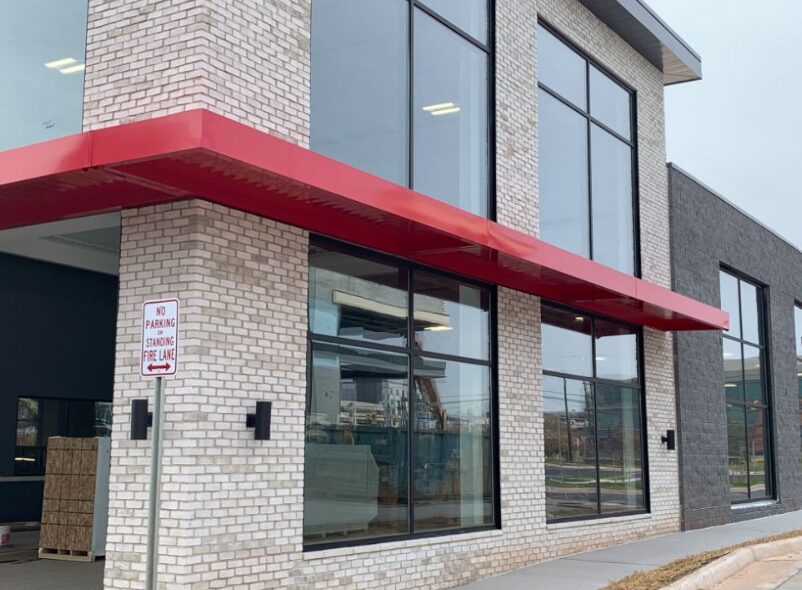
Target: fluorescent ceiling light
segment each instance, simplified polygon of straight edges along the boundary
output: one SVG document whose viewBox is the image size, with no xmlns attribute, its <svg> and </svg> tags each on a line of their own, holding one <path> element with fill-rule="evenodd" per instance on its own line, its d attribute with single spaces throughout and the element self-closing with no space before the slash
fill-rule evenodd
<svg viewBox="0 0 802 590">
<path fill-rule="evenodd" d="M 85 69 L 85 64 L 79 64 L 65 68 L 59 70 L 61 74 L 70 74 L 82 71 Z"/>
<path fill-rule="evenodd" d="M 431 111 L 431 115 L 436 116 L 444 115 L 458 112 L 461 110 L 460 107 L 455 106 L 453 107 L 440 110 Z"/>
<path fill-rule="evenodd" d="M 733 383 L 726 383 L 725 386 L 725 388 L 734 388 L 738 387 L 738 385 Z"/>
<path fill-rule="evenodd" d="M 59 69 L 76 63 L 77 61 L 76 59 L 71 57 L 61 59 L 52 61 L 44 64 L 45 67 L 51 69 Z"/>
<path fill-rule="evenodd" d="M 575 316 L 574 320 L 577 322 L 582 322 L 584 321 L 584 317 L 582 316 Z"/>
<path fill-rule="evenodd" d="M 607 357 L 603 356 L 596 356 L 595 359 L 597 361 L 606 361 L 607 359 Z"/>
<path fill-rule="evenodd" d="M 422 107 L 423 111 L 430 112 L 457 106 L 452 102 L 446 102 L 442 103 L 434 104 Z"/>
<path fill-rule="evenodd" d="M 430 326 L 423 329 L 426 331 L 433 331 L 431 332 L 440 331 L 449 331 L 453 329 L 451 326 L 441 325 L 436 325 L 434 326 Z"/>
</svg>

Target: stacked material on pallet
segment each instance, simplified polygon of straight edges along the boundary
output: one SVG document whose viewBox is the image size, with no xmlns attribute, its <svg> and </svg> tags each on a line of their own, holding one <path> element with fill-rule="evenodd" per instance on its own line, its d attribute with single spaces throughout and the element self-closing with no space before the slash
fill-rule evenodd
<svg viewBox="0 0 802 590">
<path fill-rule="evenodd" d="M 46 471 L 39 546 L 39 557 L 46 558 L 83 560 L 89 561 L 104 553 L 103 547 L 98 547 L 99 537 L 105 542 L 105 526 L 107 503 L 107 469 L 103 469 L 108 462 L 108 439 L 51 437 L 48 441 Z"/>
</svg>

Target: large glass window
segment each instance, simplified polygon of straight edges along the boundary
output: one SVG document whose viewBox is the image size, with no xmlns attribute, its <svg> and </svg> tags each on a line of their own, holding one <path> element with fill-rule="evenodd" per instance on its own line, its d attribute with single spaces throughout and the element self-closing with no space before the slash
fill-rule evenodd
<svg viewBox="0 0 802 590">
<path fill-rule="evenodd" d="M 87 25 L 87 0 L 8 0 L 0 3 L 0 53 L 3 57 L 3 79 L 0 94 L 0 151 L 81 131 L 83 106 L 84 69 Z"/>
<path fill-rule="evenodd" d="M 543 239 L 560 247 L 630 274 L 636 273 L 637 250 L 636 243 L 634 173 L 635 150 L 633 116 L 634 94 L 541 24 L 538 29 L 540 197 L 540 231 Z"/>
<path fill-rule="evenodd" d="M 730 314 L 730 329 L 723 333 L 723 348 L 724 397 L 727 405 L 727 420 L 730 490 L 731 499 L 734 503 L 771 497 L 773 493 L 771 485 L 771 469 L 769 405 L 766 375 L 766 355 L 764 334 L 765 324 L 762 288 L 723 269 L 720 273 L 720 295 L 721 307 Z"/>
<path fill-rule="evenodd" d="M 310 313 L 311 375 L 306 412 L 304 542 L 308 547 L 419 533 L 491 526 L 495 523 L 492 434 L 492 372 L 490 334 L 490 290 L 432 272 L 324 242 L 313 241 L 310 247 Z"/>
<path fill-rule="evenodd" d="M 490 157 L 489 140 L 489 24 L 487 0 L 313 0 L 312 19 L 311 148 L 316 151 L 485 217 L 489 210 Z"/>
<path fill-rule="evenodd" d="M 800 433 L 802 439 L 802 308 L 798 303 L 794 308 L 795 338 L 796 370 L 798 397 L 799 395 L 800 421 Z"/>
<path fill-rule="evenodd" d="M 644 484 L 644 452 L 642 394 L 638 358 L 639 334 L 634 328 L 591 317 L 584 313 L 544 304 L 542 322 L 547 517 L 550 521 L 643 511 L 646 507 Z"/>
<path fill-rule="evenodd" d="M 55 436 L 82 437 L 111 436 L 112 402 L 88 400 L 74 400 L 18 397 L 15 455 L 15 475 L 41 475 L 45 473 L 47 443 L 49 438 Z"/>
</svg>

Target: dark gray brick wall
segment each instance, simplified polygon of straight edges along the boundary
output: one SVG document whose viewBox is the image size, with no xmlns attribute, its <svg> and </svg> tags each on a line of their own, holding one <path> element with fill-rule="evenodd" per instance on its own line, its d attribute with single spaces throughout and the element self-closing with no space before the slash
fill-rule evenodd
<svg viewBox="0 0 802 590">
<path fill-rule="evenodd" d="M 802 508 L 802 470 L 800 460 L 800 425 L 793 319 L 795 301 L 802 301 L 802 253 L 678 168 L 669 165 L 671 213 L 673 287 L 675 291 L 716 306 L 720 305 L 719 268 L 723 264 L 765 285 L 768 296 L 768 344 L 776 503 L 732 509 L 729 500 L 726 419 L 723 380 L 721 332 L 679 333 L 675 342 L 677 381 L 679 443 L 683 528 L 693 529 Z"/>
</svg>

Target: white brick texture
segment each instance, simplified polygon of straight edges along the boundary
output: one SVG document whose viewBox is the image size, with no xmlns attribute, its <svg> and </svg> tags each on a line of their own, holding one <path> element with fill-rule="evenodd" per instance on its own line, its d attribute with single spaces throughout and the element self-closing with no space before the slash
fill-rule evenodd
<svg viewBox="0 0 802 590">
<path fill-rule="evenodd" d="M 644 339 L 651 514 L 558 525 L 546 525 L 540 347 L 540 303 L 538 298 L 503 288 L 498 293 L 498 378 L 502 530 L 304 553 L 302 549 L 304 413 L 306 394 L 307 232 L 195 200 L 123 212 L 122 250 L 106 589 L 143 588 L 149 442 L 128 440 L 130 399 L 151 396 L 150 387 L 137 373 L 140 304 L 149 297 L 178 296 L 182 302 L 180 373 L 167 386 L 160 572 L 164 589 L 259 588 L 446 588 L 549 558 L 679 529 L 677 456 L 660 445 L 660 435 L 675 424 L 672 336 L 647 329 Z M 309 135 L 309 0 L 90 0 L 84 127 L 90 129 L 202 106 L 307 146 Z M 536 24 L 539 15 L 636 90 L 642 269 L 645 280 L 670 286 L 667 185 L 665 163 L 662 74 L 575 0 L 496 0 L 496 116 L 497 217 L 500 222 L 535 236 L 538 232 Z M 273 440 L 256 442 L 243 421 L 257 399 L 274 401 Z"/>
</svg>

